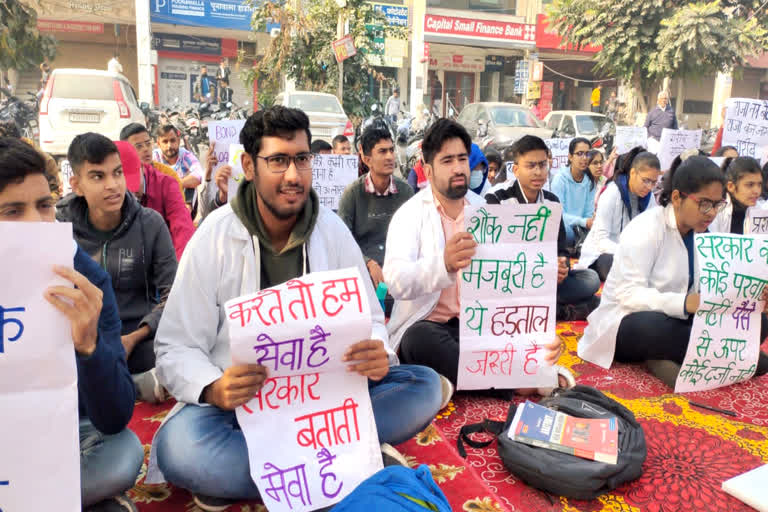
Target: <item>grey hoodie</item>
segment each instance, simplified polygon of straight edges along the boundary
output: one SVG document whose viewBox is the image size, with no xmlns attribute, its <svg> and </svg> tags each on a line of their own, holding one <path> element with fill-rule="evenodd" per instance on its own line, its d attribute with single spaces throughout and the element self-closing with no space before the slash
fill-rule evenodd
<svg viewBox="0 0 768 512">
<path fill-rule="evenodd" d="M 129 334 L 145 324 L 151 329 L 150 339 L 153 339 L 162 314 L 162 309 L 175 277 L 177 260 L 169 231 L 161 215 L 152 209 L 141 207 L 131 193 L 126 193 L 125 200 L 121 211 L 122 221 L 112 233 L 104 233 L 93 227 L 88 218 L 88 208 L 85 198 L 70 194 L 58 202 L 56 216 L 59 221 L 72 222 L 75 239 L 85 252 L 95 259 L 110 275 L 117 300 L 119 313 L 122 323 L 122 335 Z"/>
</svg>

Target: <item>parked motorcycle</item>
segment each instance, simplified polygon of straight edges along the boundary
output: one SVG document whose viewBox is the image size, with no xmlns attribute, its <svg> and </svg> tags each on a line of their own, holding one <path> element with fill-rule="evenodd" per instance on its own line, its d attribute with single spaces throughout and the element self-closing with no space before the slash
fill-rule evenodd
<svg viewBox="0 0 768 512">
<path fill-rule="evenodd" d="M 25 101 L 15 96 L 8 89 L 0 88 L 6 99 L 0 106 L 0 121 L 14 121 L 18 127 L 23 137 L 30 139 L 37 144 L 39 136 L 38 113 L 38 102 L 34 93 L 29 93 L 30 99 Z"/>
</svg>

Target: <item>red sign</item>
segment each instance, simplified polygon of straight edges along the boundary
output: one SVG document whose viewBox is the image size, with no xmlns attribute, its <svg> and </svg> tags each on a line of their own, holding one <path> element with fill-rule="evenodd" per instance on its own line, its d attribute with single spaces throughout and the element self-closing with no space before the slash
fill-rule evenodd
<svg viewBox="0 0 768 512">
<path fill-rule="evenodd" d="M 574 46 L 569 44 L 567 47 L 561 47 L 562 41 L 562 37 L 558 34 L 552 31 L 548 28 L 549 22 L 545 14 L 537 14 L 536 39 L 536 46 L 540 49 L 555 49 L 572 51 L 576 51 Z M 601 46 L 594 46 L 588 45 L 581 48 L 580 53 L 598 53 L 602 48 Z"/>
<path fill-rule="evenodd" d="M 429 34 L 448 35 L 487 39 L 523 42 L 534 44 L 536 40 L 536 26 L 530 24 L 512 23 L 479 19 L 474 19 L 428 14 L 425 17 L 425 33 Z"/>
<path fill-rule="evenodd" d="M 354 56 L 357 52 L 351 34 L 346 36 L 332 43 L 333 48 L 336 58 L 337 62 L 341 62 L 346 59 Z"/>
<path fill-rule="evenodd" d="M 104 33 L 104 24 L 91 22 L 64 21 L 43 19 L 37 19 L 37 27 L 39 31 L 46 32 L 65 32 L 88 33 L 100 34 Z"/>
<path fill-rule="evenodd" d="M 463 62 L 463 55 L 453 55 L 452 58 L 452 62 L 455 64 L 462 64 Z"/>
<path fill-rule="evenodd" d="M 427 42 L 425 42 L 424 45 L 424 58 L 429 58 L 430 54 L 430 44 Z"/>
</svg>

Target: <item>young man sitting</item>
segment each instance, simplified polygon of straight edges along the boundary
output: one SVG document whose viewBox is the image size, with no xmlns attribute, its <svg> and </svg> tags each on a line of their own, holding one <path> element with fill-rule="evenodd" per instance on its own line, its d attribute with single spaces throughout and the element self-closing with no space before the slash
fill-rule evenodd
<svg viewBox="0 0 768 512">
<path fill-rule="evenodd" d="M 57 218 L 61 221 L 72 222 L 76 241 L 110 274 L 117 299 L 122 325 L 122 340 L 128 359 L 128 367 L 135 380 L 141 399 L 154 402 L 163 399 L 163 392 L 155 376 L 154 336 L 163 311 L 162 304 L 173 283 L 177 265 L 175 253 L 169 232 L 162 217 L 154 210 L 142 207 L 127 189 L 123 167 L 130 168 L 129 173 L 137 173 L 140 164 L 134 148 L 128 142 L 119 142 L 122 154 L 114 142 L 97 133 L 87 133 L 76 136 L 69 148 L 68 157 L 74 173 L 70 181 L 74 192 L 57 203 Z"/>
<path fill-rule="evenodd" d="M 548 170 L 547 147 L 543 140 L 534 136 L 526 135 L 512 145 L 513 173 L 516 180 L 509 186 L 486 195 L 486 201 L 491 204 L 517 203 L 521 204 L 536 203 L 559 203 L 558 197 L 552 193 L 542 189 L 547 182 Z M 584 320 L 599 304 L 599 298 L 595 296 L 601 284 L 598 274 L 591 269 L 571 270 L 568 256 L 565 226 L 561 217 L 558 239 L 558 255 L 557 320 L 562 321 Z"/>
<path fill-rule="evenodd" d="M 402 361 L 409 364 L 420 364 L 433 368 L 455 386 L 457 380 L 459 353 L 460 280 L 457 273 L 469 265 L 477 245 L 472 236 L 464 230 L 464 206 L 474 204 L 485 204 L 484 199 L 469 190 L 471 138 L 466 129 L 456 122 L 440 118 L 427 132 L 422 144 L 424 167 L 429 185 L 403 205 L 394 215 L 389 227 L 383 275 L 395 302 L 392 318 L 387 326 L 394 346 L 399 352 Z M 551 364 L 557 361 L 563 346 L 559 340 L 547 346 L 546 361 Z"/>
<path fill-rule="evenodd" d="M 81 484 L 82 505 L 86 511 L 137 511 L 132 502 L 124 493 L 134 485 L 144 458 L 143 449 L 136 435 L 126 428 L 134 410 L 135 390 L 125 360 L 125 354 L 120 339 L 121 324 L 109 276 L 81 249 L 74 243 L 74 269 L 57 269 L 56 273 L 77 287 L 53 287 L 46 291 L 46 299 L 70 319 L 78 377 Z M 18 139 L 3 137 L 0 141 L 0 222 L 55 222 L 54 200 L 51 196 L 45 172 L 46 161 L 34 148 Z"/>
<path fill-rule="evenodd" d="M 332 140 L 333 154 L 338 154 L 347 155 L 351 154 L 351 144 L 348 138 L 344 135 L 336 135 Z"/>
<path fill-rule="evenodd" d="M 395 147 L 389 131 L 373 124 L 362 133 L 362 159 L 369 169 L 367 173 L 350 184 L 344 192 L 340 200 L 338 214 L 348 227 L 361 249 L 371 278 L 376 287 L 383 282 L 382 267 L 384 260 L 387 231 L 392 217 L 399 207 L 413 196 L 413 190 L 407 183 L 393 174 L 396 168 Z M 385 316 L 390 316 L 394 300 L 389 295 L 385 301 Z"/>
<path fill-rule="evenodd" d="M 194 493 L 196 503 L 204 510 L 221 510 L 237 499 L 257 499 L 259 492 L 251 477 L 245 438 L 238 424 L 235 409 L 249 401 L 259 391 L 268 375 L 263 365 L 232 365 L 224 304 L 231 299 L 295 279 L 309 269 L 313 272 L 357 266 L 362 276 L 366 271 L 363 257 L 347 227 L 333 212 L 321 206 L 319 198 L 312 188 L 312 159 L 308 116 L 299 110 L 277 106 L 252 114 L 239 135 L 245 150 L 241 159 L 245 178 L 232 201 L 210 214 L 188 246 L 164 312 L 156 340 L 158 374 L 162 383 L 179 402 L 158 432 L 153 447 L 158 467 L 169 481 Z M 349 340 L 348 359 L 351 370 L 368 377 L 371 399 L 380 442 L 398 444 L 415 435 L 431 421 L 440 407 L 442 397 L 438 375 L 427 367 L 397 365 L 397 359 L 389 347 L 383 315 L 369 280 L 363 280 L 370 304 L 373 326 L 369 340 Z M 155 480 L 156 466 L 150 468 L 150 481 Z"/>
</svg>

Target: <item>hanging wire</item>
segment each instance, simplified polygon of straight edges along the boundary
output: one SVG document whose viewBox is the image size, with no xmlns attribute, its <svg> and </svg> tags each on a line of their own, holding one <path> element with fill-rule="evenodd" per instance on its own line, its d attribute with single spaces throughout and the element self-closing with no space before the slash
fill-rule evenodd
<svg viewBox="0 0 768 512">
<path fill-rule="evenodd" d="M 618 80 L 614 78 L 598 80 L 591 80 L 578 78 L 569 76 L 559 72 L 553 69 L 546 64 L 542 61 L 544 68 L 557 75 L 574 81 L 589 83 L 594 83 L 613 82 Z"/>
</svg>

